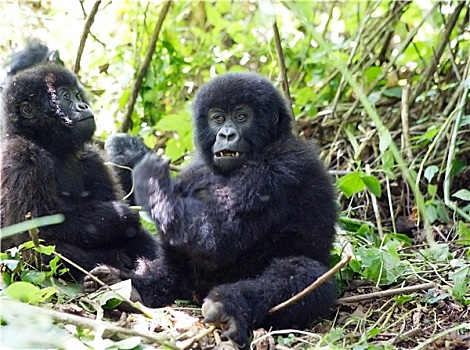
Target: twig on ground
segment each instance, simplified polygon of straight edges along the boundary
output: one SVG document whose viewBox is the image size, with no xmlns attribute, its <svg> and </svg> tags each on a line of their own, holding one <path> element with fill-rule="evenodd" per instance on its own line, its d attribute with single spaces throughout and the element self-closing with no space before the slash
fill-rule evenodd
<svg viewBox="0 0 470 350">
<path fill-rule="evenodd" d="M 73 73 L 78 74 L 80 67 L 81 56 L 82 56 L 85 45 L 85 43 L 91 27 L 93 23 L 100 4 L 102 0 L 96 0 L 94 5 L 91 11 L 86 20 L 80 41 L 75 61 L 73 68 Z"/>
<path fill-rule="evenodd" d="M 120 294 L 118 291 L 114 290 L 108 285 L 92 274 L 71 260 L 61 254 L 54 251 L 53 254 L 57 256 L 62 260 L 73 266 L 81 272 L 90 277 L 96 282 L 103 287 L 108 291 L 112 292 L 121 299 L 135 309 L 138 310 L 148 318 L 152 318 L 151 313 L 147 311 L 147 307 L 146 307 L 139 302 L 134 302 Z"/>
<path fill-rule="evenodd" d="M 126 132 L 130 129 L 131 125 L 131 118 L 134 108 L 135 103 L 142 85 L 142 83 L 147 71 L 153 55 L 162 25 L 171 4 L 171 1 L 167 1 L 164 5 L 158 19 L 153 32 L 145 57 L 144 61 L 137 75 L 135 84 L 130 97 L 127 104 L 122 124 L 119 132 Z"/>
<path fill-rule="evenodd" d="M 436 285 L 432 282 L 421 284 L 411 286 L 391 289 L 367 294 L 357 295 L 349 297 L 345 297 L 338 299 L 336 303 L 341 305 L 356 302 L 373 299 L 391 296 L 401 294 L 405 294 L 409 293 L 423 290 L 432 288 Z"/>
<path fill-rule="evenodd" d="M 422 332 L 421 328 L 417 327 L 419 328 L 414 328 L 401 334 L 399 334 L 394 338 L 388 341 L 393 345 L 394 344 L 396 344 L 407 339 L 408 338 L 414 337 L 420 333 Z"/>
<path fill-rule="evenodd" d="M 176 347 L 177 345 L 178 349 L 182 349 L 182 350 L 191 348 L 193 344 L 208 335 L 212 333 L 216 329 L 216 325 L 211 325 L 208 329 L 204 329 L 194 336 L 190 338 L 183 341 L 180 341 L 176 342 Z"/>
<path fill-rule="evenodd" d="M 333 277 L 336 272 L 337 272 L 351 260 L 351 255 L 347 254 L 332 268 L 318 278 L 313 283 L 303 290 L 284 302 L 281 303 L 274 307 L 269 310 L 268 314 L 271 314 L 294 303 L 298 301 L 310 293 L 324 283 L 329 279 Z"/>
</svg>

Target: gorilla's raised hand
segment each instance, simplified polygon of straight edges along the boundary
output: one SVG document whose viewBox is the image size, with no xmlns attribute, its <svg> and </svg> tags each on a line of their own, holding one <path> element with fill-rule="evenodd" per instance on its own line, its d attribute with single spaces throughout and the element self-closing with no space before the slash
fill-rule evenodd
<svg viewBox="0 0 470 350">
<path fill-rule="evenodd" d="M 174 203 L 177 199 L 172 190 L 169 168 L 170 161 L 157 156 L 154 154 L 147 154 L 137 165 L 134 169 L 133 174 L 133 180 L 135 185 L 134 194 L 136 203 L 151 211 L 153 218 L 161 224 L 161 228 L 165 231 L 166 226 L 174 219 Z"/>
</svg>

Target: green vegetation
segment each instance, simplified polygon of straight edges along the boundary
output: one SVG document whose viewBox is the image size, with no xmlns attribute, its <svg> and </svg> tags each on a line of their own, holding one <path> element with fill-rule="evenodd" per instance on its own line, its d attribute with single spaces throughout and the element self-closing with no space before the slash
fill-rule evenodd
<svg viewBox="0 0 470 350">
<path fill-rule="evenodd" d="M 277 344 L 279 349 L 462 349 L 470 347 L 470 324 L 467 312 L 470 305 L 470 164 L 469 124 L 470 54 L 469 1 L 320 1 L 174 1 L 165 16 L 163 1 L 102 1 L 86 40 L 78 74 L 89 93 L 98 116 L 97 140 L 119 130 L 142 136 L 148 146 L 166 154 L 176 166 L 186 161 L 193 151 L 190 106 L 197 87 L 215 75 L 228 71 L 251 70 L 265 74 L 290 96 L 299 136 L 316 141 L 322 158 L 337 179 L 340 215 L 334 265 L 347 253 L 353 258 L 336 276 L 341 298 L 333 318 L 306 330 L 282 330 L 260 334 L 255 343 Z M 193 326 L 199 315 L 197 308 L 185 308 L 182 300 L 177 309 L 147 310 L 153 318 L 127 316 L 138 325 L 121 327 L 101 321 L 104 305 L 117 301 L 108 294 L 91 300 L 60 280 L 61 262 L 53 250 L 28 242 L 14 252 L 1 253 L 3 288 L 2 328 L 7 336 L 30 331 L 29 341 L 5 345 L 29 348 L 43 343 L 52 348 L 77 348 L 142 349 L 149 346 L 166 349 L 189 346 L 205 326 Z M 10 1 L 2 5 L 2 34 L 0 53 L 5 62 L 11 50 L 21 48 L 28 37 L 38 37 L 58 47 L 67 66 L 73 67 L 84 23 L 95 1 L 56 1 Z M 42 272 L 32 267 L 22 253 L 38 251 L 52 257 Z M 157 33 L 159 18 L 162 22 L 148 68 L 144 64 L 153 33 Z M 82 316 L 97 310 L 98 321 L 71 318 L 49 308 Z M 135 103 L 129 104 L 139 72 L 144 73 Z M 198 343 L 203 350 L 216 340 L 211 333 Z M 45 328 L 57 332 L 56 340 L 44 343 Z M 283 54 L 279 55 L 274 24 L 278 27 Z M 418 286 L 414 292 L 399 288 Z M 288 89 L 282 73 L 285 64 Z M 18 304 L 11 299 L 41 307 Z M 69 346 L 69 333 L 76 337 Z M 389 295 L 372 294 L 391 290 Z"/>
</svg>

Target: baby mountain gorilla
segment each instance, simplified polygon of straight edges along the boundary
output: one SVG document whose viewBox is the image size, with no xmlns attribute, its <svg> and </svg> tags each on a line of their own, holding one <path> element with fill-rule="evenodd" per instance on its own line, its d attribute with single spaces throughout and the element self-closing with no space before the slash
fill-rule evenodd
<svg viewBox="0 0 470 350">
<path fill-rule="evenodd" d="M 176 299 L 192 299 L 196 302 L 205 301 L 202 309 L 206 322 L 215 323 L 225 331 L 225 335 L 240 344 L 248 345 L 248 331 L 257 327 L 306 327 L 314 320 L 330 313 L 336 294 L 333 282 L 329 281 L 298 302 L 273 314 L 267 314 L 270 309 L 301 291 L 327 271 L 335 229 L 336 211 L 332 184 L 313 147 L 294 136 L 291 129 L 291 119 L 284 99 L 267 79 L 252 73 L 220 75 L 200 89 L 194 103 L 194 117 L 196 154 L 195 159 L 177 178 L 170 178 L 169 163 L 150 153 L 134 168 L 135 200 L 150 211 L 160 230 L 162 254 L 153 261 L 141 261 L 139 268 L 130 273 L 107 266 L 96 267 L 92 273 L 109 284 L 130 278 L 142 301 L 148 306 L 157 307 L 170 304 Z M 99 286 L 92 280 L 86 277 L 84 286 L 86 291 L 95 291 Z"/>
<path fill-rule="evenodd" d="M 1 183 L 0 218 L 3 227 L 24 221 L 28 212 L 34 218 L 57 213 L 64 213 L 65 221 L 61 224 L 41 228 L 39 236 L 47 244 L 56 246 L 56 250 L 89 271 L 100 263 L 110 264 L 121 270 L 132 269 L 137 258 L 143 256 L 150 259 L 155 258 L 158 247 L 153 236 L 141 227 L 138 214 L 130 210 L 127 205 L 119 201 L 120 194 L 111 175 L 94 146 L 89 143 L 95 130 L 94 115 L 75 76 L 59 64 L 46 63 L 18 73 L 11 78 L 3 94 L 2 125 Z M 2 239 L 2 249 L 6 249 L 30 239 L 24 234 Z M 72 275 L 76 278 L 82 277 L 78 271 L 71 269 Z"/>
</svg>

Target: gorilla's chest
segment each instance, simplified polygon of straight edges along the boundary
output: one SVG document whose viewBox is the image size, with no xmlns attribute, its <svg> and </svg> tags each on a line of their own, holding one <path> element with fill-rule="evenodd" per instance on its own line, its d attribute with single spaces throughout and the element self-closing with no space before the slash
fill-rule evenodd
<svg viewBox="0 0 470 350">
<path fill-rule="evenodd" d="M 58 169 L 60 169 L 57 175 L 57 185 L 59 197 L 66 203 L 77 203 L 87 196 L 87 193 L 85 185 L 83 170 L 80 161 L 74 157 L 70 157 L 58 160 Z"/>
</svg>

